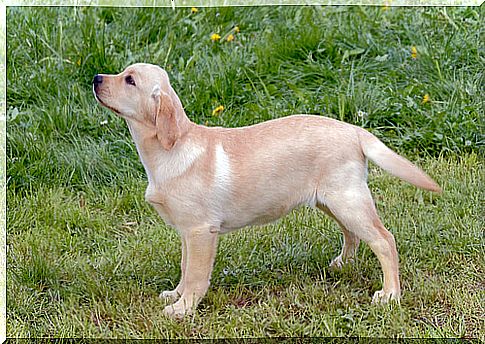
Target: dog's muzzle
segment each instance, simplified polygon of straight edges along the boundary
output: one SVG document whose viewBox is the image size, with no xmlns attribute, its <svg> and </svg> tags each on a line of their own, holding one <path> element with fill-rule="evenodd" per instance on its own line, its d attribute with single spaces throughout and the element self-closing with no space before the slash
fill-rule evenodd
<svg viewBox="0 0 485 344">
<path fill-rule="evenodd" d="M 103 77 L 100 75 L 95 75 L 95 77 L 93 79 L 93 86 L 95 91 L 97 91 L 98 86 L 103 83 Z"/>
</svg>

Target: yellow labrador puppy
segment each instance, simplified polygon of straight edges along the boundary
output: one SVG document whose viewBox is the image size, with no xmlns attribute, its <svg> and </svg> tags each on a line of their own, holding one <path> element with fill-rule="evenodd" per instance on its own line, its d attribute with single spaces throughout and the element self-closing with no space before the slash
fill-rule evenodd
<svg viewBox="0 0 485 344">
<path fill-rule="evenodd" d="M 322 116 L 298 115 L 286 117 L 246 127 L 230 129 L 197 125 L 189 120 L 179 99 L 170 84 L 167 73 L 160 67 L 149 64 L 134 64 L 118 75 L 95 75 L 93 82 L 93 90 L 97 101 L 126 120 L 148 178 L 148 186 L 145 196 L 167 224 L 174 226 L 180 233 L 182 244 L 181 279 L 175 290 L 162 292 L 160 296 L 177 302 L 165 307 L 164 314 L 180 317 L 193 311 L 208 289 L 215 257 L 218 235 L 247 226 L 264 224 L 282 217 L 297 206 L 306 205 L 319 208 L 336 220 L 342 229 L 344 240 L 342 251 L 331 263 L 331 267 L 338 268 L 355 256 L 360 240 L 367 243 L 379 259 L 384 275 L 383 289 L 374 293 L 373 302 L 400 301 L 400 286 L 398 268 L 398 256 L 393 235 L 384 227 L 378 216 L 367 183 L 367 158 L 390 173 L 423 189 L 440 192 L 440 187 L 429 177 L 410 162 L 392 151 L 373 135 L 361 128 Z"/>
</svg>

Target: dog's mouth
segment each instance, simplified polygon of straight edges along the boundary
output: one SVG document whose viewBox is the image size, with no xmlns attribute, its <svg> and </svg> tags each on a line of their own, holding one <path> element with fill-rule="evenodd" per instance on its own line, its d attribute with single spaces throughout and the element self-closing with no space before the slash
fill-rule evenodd
<svg viewBox="0 0 485 344">
<path fill-rule="evenodd" d="M 121 115 L 121 113 L 116 109 L 110 106 L 103 101 L 99 96 L 93 84 L 93 93 L 95 98 L 98 102 L 99 103 L 103 106 L 114 112 L 119 115 Z"/>
</svg>

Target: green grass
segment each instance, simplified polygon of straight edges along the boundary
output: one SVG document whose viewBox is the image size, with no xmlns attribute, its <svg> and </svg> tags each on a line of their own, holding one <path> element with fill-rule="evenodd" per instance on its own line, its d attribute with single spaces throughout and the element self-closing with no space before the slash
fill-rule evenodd
<svg viewBox="0 0 485 344">
<path fill-rule="evenodd" d="M 187 9 L 47 8 L 8 8 L 7 15 L 7 157 L 8 171 L 7 335 L 11 337 L 136 337 L 143 338 L 301 336 L 472 337 L 485 338 L 484 233 L 483 229 L 484 183 L 484 42 L 484 6 L 477 8 L 443 8 L 275 7 L 201 9 L 194 15 Z M 417 162 L 444 187 L 444 195 L 436 196 L 416 189 L 371 166 L 370 183 L 382 221 L 395 235 L 400 256 L 403 297 L 400 307 L 377 307 L 369 304 L 374 291 L 381 288 L 381 268 L 369 248 L 362 244 L 356 264 L 336 274 L 326 267 L 341 248 L 341 236 L 335 224 L 315 210 L 303 208 L 272 225 L 244 230 L 221 237 L 211 288 L 194 316 L 179 322 L 162 317 L 163 303 L 157 295 L 178 283 L 180 250 L 176 231 L 165 226 L 143 198 L 147 180 L 124 122 L 99 106 L 92 97 L 91 80 L 96 73 L 117 73 L 129 64 L 141 61 L 155 63 L 166 68 L 190 118 L 195 122 L 236 127 L 294 113 L 320 113 L 368 128 L 395 150 Z M 220 42 L 210 42 L 212 32 L 224 37 Z M 220 104 L 226 109 L 215 117 L 212 110 Z M 236 33 L 234 42 L 224 41 L 229 33 Z M 413 45 L 418 51 L 416 60 L 410 56 Z M 432 100 L 423 104 L 426 93 Z"/>
</svg>

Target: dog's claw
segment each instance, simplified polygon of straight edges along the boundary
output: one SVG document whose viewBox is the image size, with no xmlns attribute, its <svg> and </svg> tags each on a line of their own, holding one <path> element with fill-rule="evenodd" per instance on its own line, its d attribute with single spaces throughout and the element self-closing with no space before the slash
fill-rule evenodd
<svg viewBox="0 0 485 344">
<path fill-rule="evenodd" d="M 388 301 L 393 301 L 397 303 L 399 306 L 400 302 L 400 293 L 395 291 L 385 292 L 383 291 L 385 290 L 376 291 L 372 299 L 372 304 L 386 304 L 390 302 Z"/>
</svg>

